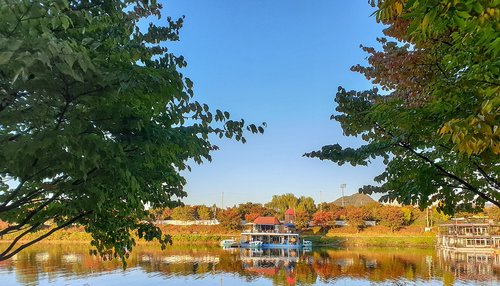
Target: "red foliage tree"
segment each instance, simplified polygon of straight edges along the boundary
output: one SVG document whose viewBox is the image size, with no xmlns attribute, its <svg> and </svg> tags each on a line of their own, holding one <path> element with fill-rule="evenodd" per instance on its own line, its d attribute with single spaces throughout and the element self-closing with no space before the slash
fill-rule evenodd
<svg viewBox="0 0 500 286">
<path fill-rule="evenodd" d="M 300 212 L 297 212 L 295 216 L 295 220 L 294 222 L 295 226 L 299 229 L 302 229 L 307 227 L 310 220 L 311 220 L 311 216 L 308 212 L 304 211 Z"/>
<path fill-rule="evenodd" d="M 244 217 L 246 222 L 252 222 L 258 217 L 262 215 L 259 213 L 253 212 L 251 213 L 245 214 Z"/>
<path fill-rule="evenodd" d="M 364 221 L 368 219 L 371 215 L 369 211 L 365 208 L 363 207 L 359 207 L 349 206 L 345 208 L 345 216 L 347 223 L 351 226 L 356 227 L 358 231 L 364 227 Z"/>
<path fill-rule="evenodd" d="M 320 226 L 334 226 L 335 224 L 336 217 L 334 212 L 326 211 L 317 211 L 313 216 L 312 220 L 315 225 Z"/>
<path fill-rule="evenodd" d="M 388 227 L 393 231 L 398 229 L 403 225 L 404 221 L 404 213 L 402 212 L 400 207 L 392 206 L 382 206 L 381 208 L 377 209 L 376 215 L 376 219 L 379 220 L 380 224 Z"/>
<path fill-rule="evenodd" d="M 241 216 L 237 208 L 231 208 L 224 210 L 220 211 L 217 215 L 217 218 L 221 226 L 227 229 L 232 230 L 236 230 L 241 229 Z"/>
</svg>

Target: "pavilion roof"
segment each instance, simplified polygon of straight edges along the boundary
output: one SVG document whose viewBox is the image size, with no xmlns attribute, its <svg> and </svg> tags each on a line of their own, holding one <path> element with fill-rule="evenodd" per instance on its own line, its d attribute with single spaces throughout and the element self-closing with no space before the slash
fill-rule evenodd
<svg viewBox="0 0 500 286">
<path fill-rule="evenodd" d="M 279 225 L 280 223 L 280 222 L 277 218 L 273 216 L 269 217 L 265 217 L 262 216 L 258 217 L 254 220 L 254 224 L 265 225 Z"/>
</svg>

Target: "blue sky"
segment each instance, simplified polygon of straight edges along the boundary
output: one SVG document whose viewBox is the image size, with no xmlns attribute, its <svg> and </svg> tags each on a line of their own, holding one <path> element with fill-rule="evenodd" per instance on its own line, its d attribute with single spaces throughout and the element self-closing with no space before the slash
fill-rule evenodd
<svg viewBox="0 0 500 286">
<path fill-rule="evenodd" d="M 237 1 L 171 0 L 164 3 L 163 16 L 186 16 L 180 42 L 167 44 L 171 51 L 186 58 L 189 66 L 182 72 L 195 82 L 195 98 L 211 107 L 229 111 L 234 119 L 244 118 L 247 122 L 268 124 L 264 135 L 248 135 L 246 144 L 225 140 L 213 140 L 221 149 L 213 153 L 213 161 L 199 166 L 193 164 L 192 172 L 183 173 L 187 180 L 186 190 L 189 195 L 183 201 L 188 204 L 221 205 L 221 196 L 224 192 L 224 207 L 249 201 L 263 203 L 271 200 L 272 195 L 288 193 L 313 197 L 318 204 L 321 192 L 323 201 L 332 201 L 340 196 L 340 184 L 347 183 L 346 194 L 353 194 L 363 185 L 373 183 L 373 177 L 382 171 L 383 165 L 377 161 L 367 167 L 338 166 L 334 163 L 301 157 L 304 153 L 319 149 L 324 145 L 338 143 L 344 146 L 357 147 L 363 142 L 355 138 L 344 137 L 339 124 L 329 119 L 335 108 L 334 97 L 338 86 L 359 90 L 371 88 L 371 84 L 361 75 L 350 71 L 350 66 L 366 62 L 366 54 L 359 48 L 359 44 L 378 47 L 375 40 L 382 35 L 383 26 L 376 23 L 374 17 L 370 16 L 373 10 L 365 1 L 336 1 L 332 0 L 294 1 L 289 0 L 259 1 L 241 0 Z"/>
</svg>

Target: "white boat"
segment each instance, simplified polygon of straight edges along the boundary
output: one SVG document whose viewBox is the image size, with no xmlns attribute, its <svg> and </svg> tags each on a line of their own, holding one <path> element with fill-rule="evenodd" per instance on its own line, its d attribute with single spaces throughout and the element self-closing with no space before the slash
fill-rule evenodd
<svg viewBox="0 0 500 286">
<path fill-rule="evenodd" d="M 262 241 L 252 241 L 250 242 L 249 243 L 249 247 L 252 248 L 261 248 L 263 243 Z"/>
<path fill-rule="evenodd" d="M 225 239 L 227 240 L 223 240 L 220 242 L 220 246 L 224 248 L 234 247 L 238 246 L 238 244 L 236 240 L 232 239 Z"/>
</svg>

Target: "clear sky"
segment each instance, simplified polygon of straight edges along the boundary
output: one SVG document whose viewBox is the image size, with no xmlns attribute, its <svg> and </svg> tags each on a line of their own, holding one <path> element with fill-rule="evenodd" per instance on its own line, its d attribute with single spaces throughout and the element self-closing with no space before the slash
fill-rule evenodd
<svg viewBox="0 0 500 286">
<path fill-rule="evenodd" d="M 221 149 L 213 153 L 213 161 L 200 166 L 192 164 L 192 172 L 186 172 L 188 198 L 183 199 L 186 204 L 221 204 L 221 197 L 224 192 L 224 207 L 249 201 L 263 203 L 271 200 L 272 195 L 288 193 L 313 197 L 318 204 L 321 194 L 323 201 L 332 201 L 340 196 L 340 184 L 347 184 L 346 195 L 354 193 L 363 185 L 373 183 L 373 177 L 381 172 L 384 166 L 378 161 L 367 167 L 338 166 L 331 162 L 301 157 L 304 153 L 319 149 L 324 145 L 338 143 L 344 146 L 358 147 L 362 142 L 356 138 L 344 137 L 339 124 L 329 119 L 335 111 L 334 97 L 338 86 L 358 90 L 371 88 L 371 84 L 361 75 L 350 71 L 350 66 L 366 62 L 366 54 L 359 48 L 359 44 L 378 47 L 375 40 L 382 35 L 383 26 L 377 23 L 371 14 L 373 10 L 365 0 L 350 1 L 330 0 L 299 1 L 283 0 L 230 0 L 171 0 L 164 3 L 163 15 L 173 17 L 186 16 L 179 43 L 167 44 L 175 53 L 184 55 L 189 65 L 182 72 L 194 81 L 196 100 L 207 103 L 211 107 L 229 111 L 234 119 L 244 118 L 248 122 L 269 124 L 263 135 L 248 135 L 246 144 L 225 140 L 213 140 Z"/>
</svg>

